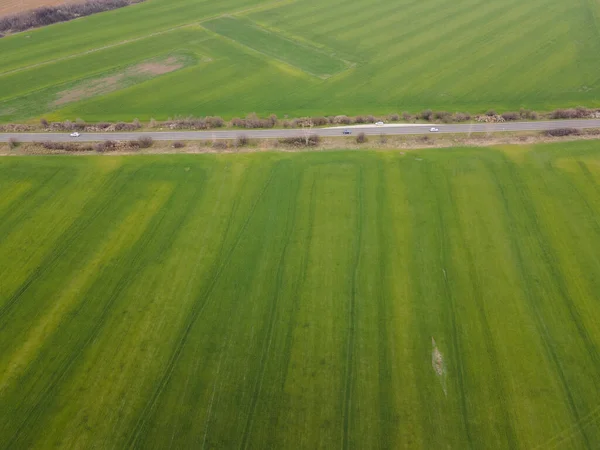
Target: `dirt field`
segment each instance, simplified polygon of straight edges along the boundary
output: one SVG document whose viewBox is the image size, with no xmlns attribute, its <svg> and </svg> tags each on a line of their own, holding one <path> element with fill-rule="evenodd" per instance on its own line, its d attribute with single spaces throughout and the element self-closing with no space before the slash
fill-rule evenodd
<svg viewBox="0 0 600 450">
<path fill-rule="evenodd" d="M 0 17 L 17 13 L 43 6 L 50 6 L 68 3 L 75 3 L 79 0 L 0 0 Z"/>
</svg>

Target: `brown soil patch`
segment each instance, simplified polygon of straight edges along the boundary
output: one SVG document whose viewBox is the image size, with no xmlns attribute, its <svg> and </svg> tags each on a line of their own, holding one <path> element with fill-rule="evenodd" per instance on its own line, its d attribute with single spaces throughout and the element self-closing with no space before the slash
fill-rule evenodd
<svg viewBox="0 0 600 450">
<path fill-rule="evenodd" d="M 19 13 L 37 8 L 43 6 L 52 6 L 70 3 L 75 3 L 80 0 L 0 0 L 0 17 Z"/>
<path fill-rule="evenodd" d="M 124 76 L 123 74 L 117 74 L 112 76 L 88 82 L 86 85 L 58 93 L 58 99 L 52 104 L 55 106 L 60 106 L 69 103 L 99 95 L 108 93 L 118 89 L 122 80 L 123 80 Z"/>
<path fill-rule="evenodd" d="M 73 88 L 57 93 L 57 99 L 52 103 L 55 107 L 115 91 L 125 86 L 128 81 L 142 81 L 177 70 L 183 67 L 184 63 L 176 57 L 172 56 L 164 60 L 158 61 L 150 61 L 127 68 L 124 72 L 115 74 L 101 78 L 80 83 Z"/>
<path fill-rule="evenodd" d="M 158 62 L 149 62 L 140 64 L 131 68 L 130 70 L 137 75 L 149 75 L 156 76 L 171 72 L 180 69 L 184 64 L 175 57 L 170 57 L 165 60 Z"/>
</svg>

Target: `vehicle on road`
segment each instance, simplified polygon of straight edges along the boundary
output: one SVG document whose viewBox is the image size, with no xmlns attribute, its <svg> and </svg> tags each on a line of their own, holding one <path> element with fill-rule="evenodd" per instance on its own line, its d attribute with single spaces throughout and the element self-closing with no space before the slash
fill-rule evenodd
<svg viewBox="0 0 600 450">
<path fill-rule="evenodd" d="M 384 124 L 384 122 L 380 121 L 378 122 L 376 122 L 375 125 L 378 126 L 383 126 Z"/>
<path fill-rule="evenodd" d="M 430 130 L 430 132 L 438 132 L 439 130 L 438 128 L 432 127 Z"/>
<path fill-rule="evenodd" d="M 76 132 L 74 132 L 70 134 L 70 137 L 79 137 L 80 135 L 80 133 Z"/>
<path fill-rule="evenodd" d="M 343 135 L 350 135 L 352 132 L 350 130 L 346 129 L 343 131 Z"/>
</svg>

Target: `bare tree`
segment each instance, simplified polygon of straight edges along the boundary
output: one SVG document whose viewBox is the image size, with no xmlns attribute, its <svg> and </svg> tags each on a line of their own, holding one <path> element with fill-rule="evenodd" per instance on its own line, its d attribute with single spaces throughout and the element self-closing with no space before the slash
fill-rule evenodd
<svg viewBox="0 0 600 450">
<path fill-rule="evenodd" d="M 314 124 L 311 118 L 307 117 L 300 120 L 299 123 L 303 131 L 303 135 L 305 139 L 306 146 L 310 146 L 309 145 L 310 136 L 312 135 L 312 131 Z"/>
</svg>

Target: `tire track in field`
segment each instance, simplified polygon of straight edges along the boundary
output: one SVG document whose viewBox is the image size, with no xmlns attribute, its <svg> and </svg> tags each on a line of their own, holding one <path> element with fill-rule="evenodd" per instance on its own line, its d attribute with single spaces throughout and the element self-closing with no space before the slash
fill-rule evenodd
<svg viewBox="0 0 600 450">
<path fill-rule="evenodd" d="M 223 253 L 223 249 L 231 228 L 231 224 L 237 212 L 240 201 L 240 195 L 235 195 L 234 198 L 233 204 L 229 213 L 227 222 L 222 233 L 223 238 L 221 240 L 218 251 L 215 253 L 219 255 Z M 202 449 L 206 448 L 206 440 L 212 419 L 212 411 L 218 383 L 218 378 L 216 378 L 213 387 L 213 392 L 205 421 L 204 433 L 202 441 Z M 227 342 L 223 347 L 222 353 L 219 359 L 219 364 L 217 370 L 217 377 L 221 369 L 221 365 L 223 361 L 223 354 L 226 354 L 230 346 L 230 339 L 228 338 Z M 212 217 L 214 218 L 221 199 L 222 190 L 225 180 L 225 176 L 219 188 L 219 193 L 217 197 L 217 202 L 213 209 Z M 194 277 L 191 277 L 188 287 L 186 295 L 190 295 L 192 291 L 192 286 Z M 240 186 L 244 186 L 248 177 L 248 171 L 245 171 Z M 208 234 L 208 228 L 204 234 L 203 241 Z M 186 381 L 186 388 L 184 388 L 184 396 L 187 389 L 188 378 Z M 230 315 L 228 318 L 228 323 L 232 320 Z M 229 163 L 226 168 L 230 167 Z M 199 255 L 198 260 L 201 259 Z"/>
<path fill-rule="evenodd" d="M 109 189 L 113 194 L 105 198 L 100 204 L 100 206 L 95 208 L 92 213 L 84 216 L 84 220 L 79 220 L 75 219 L 69 227 L 60 236 L 56 241 L 61 244 L 57 248 L 52 250 L 38 265 L 28 277 L 10 297 L 8 301 L 0 308 L 0 320 L 6 315 L 35 281 L 52 269 L 57 261 L 71 248 L 73 244 L 93 222 L 113 204 L 114 198 L 121 194 L 120 189 Z M 116 179 L 121 175 L 121 171 L 117 170 L 112 175 L 99 186 L 98 191 L 102 192 L 105 187 L 111 188 Z M 81 211 L 85 211 L 98 197 L 94 196 L 81 207 Z M 121 187 L 126 183 L 123 180 Z"/>
<path fill-rule="evenodd" d="M 578 331 L 578 333 L 583 341 L 587 351 L 596 367 L 596 371 L 600 373 L 600 357 L 596 346 L 593 342 L 581 317 L 581 313 L 573 302 L 571 298 L 565 277 L 559 267 L 559 260 L 556 253 L 548 243 L 548 238 L 539 224 L 537 220 L 537 215 L 533 214 L 536 220 L 535 225 L 536 229 L 543 238 L 539 240 L 543 250 L 544 258 L 553 278 L 557 282 L 560 294 Z M 569 187 L 575 196 L 579 197 L 592 217 L 597 217 L 596 211 L 577 187 L 570 181 L 568 176 L 558 174 L 551 162 L 547 162 L 547 169 L 558 179 L 562 179 Z M 594 219 L 594 228 L 600 236 L 600 228 L 596 219 Z M 545 177 L 541 177 L 548 191 L 549 185 Z"/>
<path fill-rule="evenodd" d="M 583 174 L 585 179 L 592 185 L 593 189 L 598 195 L 600 198 L 600 187 L 597 181 L 589 169 L 589 168 L 582 160 L 576 160 Z M 600 217 L 600 213 L 597 212 L 596 209 L 588 200 L 580 190 L 576 188 L 580 196 L 584 201 L 591 213 L 591 217 L 593 218 L 596 231 L 600 234 L 600 223 L 597 217 Z"/>
<path fill-rule="evenodd" d="M 559 378 L 561 387 L 575 424 L 584 440 L 585 447 L 591 450 L 590 443 L 584 429 L 581 425 L 581 417 L 577 408 L 561 363 L 556 351 L 554 342 L 545 322 L 529 282 L 525 274 L 529 275 L 530 271 L 526 265 L 524 255 L 518 242 L 512 237 L 511 242 L 511 248 L 516 258 L 519 268 L 518 272 L 524 292 L 534 319 L 537 330 L 541 338 L 547 356 L 552 363 Z M 532 216 L 534 206 L 530 198 L 525 191 L 524 182 L 517 173 L 517 167 L 504 156 L 503 163 L 507 168 L 510 185 L 513 186 L 526 214 L 531 222 L 537 225 L 537 218 Z M 504 212 L 507 218 L 506 223 L 510 236 L 520 236 L 519 231 L 514 224 L 520 223 L 515 217 L 510 206 L 505 189 L 494 167 L 490 162 L 486 161 L 489 172 L 494 180 L 504 207 Z M 540 246 L 539 237 L 535 238 Z"/>
<path fill-rule="evenodd" d="M 200 240 L 203 244 L 195 261 L 194 266 L 184 292 L 181 298 L 186 298 L 191 296 L 194 282 L 197 277 L 200 261 L 205 251 L 205 243 L 211 229 L 210 227 L 206 227 Z M 223 169 L 224 172 L 210 216 L 210 220 L 205 220 L 206 223 L 213 224 L 218 208 L 221 205 L 223 190 L 230 166 L 228 162 Z M 189 377 L 188 377 L 185 384 L 182 397 L 186 398 L 189 382 Z M 220 370 L 222 359 L 222 355 L 221 353 L 217 374 L 217 378 Z M 193 372 L 195 372 L 201 360 L 195 358 L 193 359 L 197 361 Z M 229 340 L 224 347 L 227 349 L 229 344 Z M 177 429 L 174 429 L 172 436 L 174 436 Z M 226 238 L 226 232 L 222 235 Z M 208 422 L 205 428 L 208 429 Z M 216 389 L 216 380 L 214 388 Z M 213 391 L 213 400 L 214 398 L 214 389 Z M 212 408 L 212 399 L 210 407 Z M 209 410 L 209 418 L 210 416 L 210 408 Z"/>
<path fill-rule="evenodd" d="M 0 201 L 0 223 L 4 224 L 6 216 L 7 218 L 17 210 L 17 205 L 22 207 L 24 202 L 31 197 L 32 191 L 38 191 L 40 187 L 40 180 L 36 178 L 27 181 L 31 184 L 23 188 L 19 186 L 19 180 L 7 180 L 9 184 L 11 181 L 17 183 L 10 194 L 13 198 L 5 197 Z M 0 185 L 0 191 L 4 191 L 4 186 Z M 46 182 L 45 178 L 42 183 Z M 15 194 L 14 190 L 18 191 Z"/>
<path fill-rule="evenodd" d="M 213 384 L 213 392 L 205 421 L 205 430 L 203 435 L 202 448 L 203 450 L 206 446 L 206 440 L 212 419 L 213 415 L 212 413 L 215 397 L 217 390 L 217 385 L 221 386 L 223 382 L 223 378 L 219 380 L 218 375 L 220 372 L 224 354 L 226 355 L 230 347 L 231 340 L 229 336 L 225 345 L 223 345 L 223 349 L 219 358 L 219 361 L 216 378 Z M 215 253 L 218 255 L 222 254 L 231 225 L 239 207 L 240 195 L 235 195 L 233 205 L 228 216 L 228 219 L 224 230 L 222 233 L 223 238 L 220 243 L 218 251 Z M 239 185 L 243 187 L 248 177 L 248 171 L 245 171 L 243 175 L 243 180 Z M 225 178 L 219 190 L 218 198 L 221 199 L 221 192 Z M 192 281 L 190 280 L 188 292 L 188 296 L 191 292 Z M 214 217 L 218 205 L 215 205 L 212 216 Z M 231 315 L 228 318 L 228 325 L 231 321 Z M 204 234 L 206 238 L 208 232 L 207 230 Z M 189 376 L 186 382 L 186 387 L 189 380 Z M 184 397 L 187 388 L 184 389 Z M 228 360 L 227 356 L 224 360 Z"/>
<path fill-rule="evenodd" d="M 359 270 L 361 256 L 362 234 L 362 225 L 364 209 L 363 202 L 364 188 L 363 184 L 364 180 L 363 170 L 361 166 L 359 169 L 359 178 L 357 186 L 358 209 L 356 221 L 355 250 L 352 274 L 351 277 L 351 293 L 349 305 L 348 320 L 348 334 L 347 339 L 345 381 L 343 405 L 343 425 L 342 448 L 346 450 L 350 447 L 350 438 L 349 434 L 354 372 L 354 355 L 356 324 L 356 315 L 357 277 Z"/>
<path fill-rule="evenodd" d="M 555 449 L 560 445 L 573 438 L 579 432 L 578 425 L 581 425 L 585 427 L 592 425 L 600 420 L 600 406 L 598 406 L 585 416 L 584 416 L 579 424 L 573 424 L 565 429 L 564 429 L 543 443 L 533 448 L 533 450 L 544 450 Z"/>
<path fill-rule="evenodd" d="M 600 234 L 600 223 L 597 217 L 600 217 L 600 213 L 597 212 L 595 207 L 591 204 L 581 191 L 571 182 L 571 185 L 575 188 L 579 195 L 585 203 L 590 212 L 592 217 L 594 221 L 594 227 L 597 233 Z M 596 180 L 586 164 L 580 160 L 576 160 L 583 174 L 585 179 L 592 185 L 593 189 L 598 195 L 600 198 L 600 186 L 598 186 L 597 180 Z"/>
<path fill-rule="evenodd" d="M 221 388 L 224 381 L 224 377 L 220 377 L 220 373 L 223 361 L 223 359 L 228 360 L 228 354 L 231 342 L 231 336 L 229 336 L 226 342 L 222 347 L 219 357 L 215 379 L 213 386 L 212 393 L 206 416 L 201 449 L 204 450 L 206 447 L 206 441 L 212 420 L 213 416 L 213 406 L 215 402 L 215 397 L 217 393 L 217 387 Z M 168 448 L 172 448 L 172 443 Z M 217 397 L 217 404 L 219 400 Z M 223 358 L 224 354 L 226 358 Z M 229 326 L 230 321 L 228 321 Z"/>
<path fill-rule="evenodd" d="M 504 423 L 503 427 L 504 435 L 507 437 L 509 449 L 517 449 L 520 447 L 511 417 L 506 399 L 507 399 L 507 382 L 504 375 L 498 354 L 498 350 L 491 330 L 485 308 L 481 300 L 483 297 L 482 291 L 478 280 L 472 280 L 471 285 L 473 291 L 476 307 L 485 337 L 484 342 L 493 370 L 493 380 L 498 393 L 495 399 L 502 407 L 502 415 Z M 467 244 L 468 240 L 463 226 L 459 226 L 462 246 L 465 250 L 466 261 L 468 269 L 468 273 L 473 274 L 477 277 L 477 268 L 471 247 Z M 456 204 L 454 200 L 453 191 L 451 184 L 447 182 L 446 184 L 452 206 Z"/>
<path fill-rule="evenodd" d="M 288 203 L 289 208 L 286 217 L 286 229 L 283 248 L 279 257 L 278 266 L 276 277 L 276 283 L 270 308 L 267 332 L 261 354 L 259 373 L 253 391 L 254 391 L 240 446 L 241 450 L 248 448 L 248 441 L 252 428 L 256 408 L 261 392 L 272 340 L 274 324 L 277 313 L 278 300 L 283 282 L 283 277 L 285 269 L 285 263 L 288 253 L 288 249 L 296 224 L 296 201 Z M 300 187 L 300 183 L 296 180 L 293 199 L 297 199 Z"/>
<path fill-rule="evenodd" d="M 134 428 L 126 446 L 129 448 L 137 448 L 141 437 L 142 431 L 146 425 L 150 415 L 163 391 L 170 380 L 176 364 L 179 359 L 192 328 L 197 319 L 202 313 L 210 301 L 212 293 L 224 270 L 228 265 L 235 250 L 238 246 L 250 222 L 254 215 L 257 206 L 262 199 L 264 194 L 271 184 L 274 174 L 280 163 L 276 163 L 276 165 L 272 168 L 268 178 L 263 186 L 251 208 L 246 219 L 235 237 L 231 246 L 227 251 L 220 264 L 215 264 L 215 268 L 204 293 L 199 296 L 201 300 L 194 304 L 189 314 L 187 322 L 184 324 L 182 332 L 176 344 L 171 357 L 162 375 L 157 383 L 157 386 L 146 406 L 142 412 Z"/>
<path fill-rule="evenodd" d="M 298 277 L 299 281 L 294 291 L 292 302 L 292 315 L 286 338 L 284 349 L 285 366 L 286 370 L 281 383 L 281 390 L 284 390 L 288 372 L 293 342 L 293 334 L 297 324 L 297 316 L 300 300 L 301 292 L 306 280 L 306 276 L 310 260 L 310 250 L 312 243 L 314 224 L 315 220 L 316 198 L 316 185 L 317 179 L 313 177 L 310 190 L 310 199 L 308 215 L 308 224 L 306 237 L 303 239 L 305 251 L 303 256 L 303 260 Z"/>
<path fill-rule="evenodd" d="M 43 405 L 47 403 L 56 387 L 63 381 L 69 371 L 86 349 L 96 338 L 103 328 L 106 321 L 110 314 L 113 305 L 125 289 L 136 279 L 136 275 L 144 269 L 138 263 L 144 252 L 150 247 L 152 242 L 156 242 L 155 238 L 159 233 L 162 224 L 170 209 L 169 204 L 174 202 L 178 190 L 170 195 L 170 198 L 162 209 L 162 213 L 154 218 L 143 236 L 129 253 L 129 261 L 122 266 L 126 269 L 113 289 L 84 341 L 80 341 L 71 353 L 70 357 L 62 362 L 54 371 L 55 376 L 38 395 L 37 401 L 29 408 L 24 420 L 16 429 L 15 433 L 6 447 L 12 447 L 19 438 L 24 429 L 30 427 L 31 423 L 43 413 Z M 193 202 L 188 202 L 187 207 L 180 215 L 175 225 L 174 230 L 181 230 L 181 225 L 190 214 L 194 204 Z"/>
<path fill-rule="evenodd" d="M 393 448 L 390 439 L 393 434 L 393 425 L 394 411 L 391 405 L 392 394 L 390 388 L 392 381 L 392 371 L 388 347 L 388 306 L 387 297 L 393 298 L 393 295 L 389 295 L 389 288 L 387 267 L 390 261 L 390 250 L 394 244 L 387 240 L 391 221 L 386 220 L 384 205 L 387 205 L 386 200 L 384 179 L 386 179 L 383 163 L 381 160 L 378 165 L 378 184 L 376 197 L 377 201 L 377 231 L 380 238 L 379 249 L 380 256 L 379 273 L 380 284 L 386 291 L 378 297 L 378 319 L 379 343 L 378 347 L 379 357 L 379 391 L 380 429 L 380 438 L 379 442 L 380 448 L 386 449 Z"/>
<path fill-rule="evenodd" d="M 448 240 L 446 233 L 446 221 L 441 207 L 442 201 L 442 196 L 440 192 L 440 184 L 439 180 L 433 180 L 431 170 L 428 170 L 426 176 L 430 188 L 435 194 L 435 206 L 438 219 L 437 222 L 437 229 L 439 236 L 440 261 L 443 272 L 443 290 L 449 306 L 451 322 L 452 341 L 453 345 L 459 391 L 459 399 L 462 421 L 469 448 L 473 448 L 473 439 L 469 421 L 469 417 L 466 397 L 464 368 L 459 329 L 455 300 L 445 267 L 452 268 L 452 263 L 448 258 L 446 247 Z M 447 186 L 448 182 L 444 173 L 443 183 Z M 443 191 L 448 194 L 447 188 Z"/>
<path fill-rule="evenodd" d="M 42 204 L 50 197 L 57 194 L 56 190 L 50 191 L 45 195 L 39 196 L 42 198 L 36 199 L 36 196 L 46 188 L 46 186 L 63 170 L 59 168 L 55 172 L 33 188 L 28 190 L 14 200 L 4 208 L 6 211 L 0 219 L 0 235 L 5 237 L 13 227 L 23 221 L 23 218 L 29 214 L 33 210 L 37 209 L 38 205 Z M 62 184 L 62 188 L 69 186 L 71 179 Z M 26 204 L 31 198 L 36 202 L 31 205 Z"/>
<path fill-rule="evenodd" d="M 577 160 L 577 162 L 580 168 L 587 179 L 593 186 L 595 191 L 600 195 L 600 186 L 599 186 L 597 181 L 591 172 L 589 168 L 585 162 L 581 160 Z"/>
</svg>

